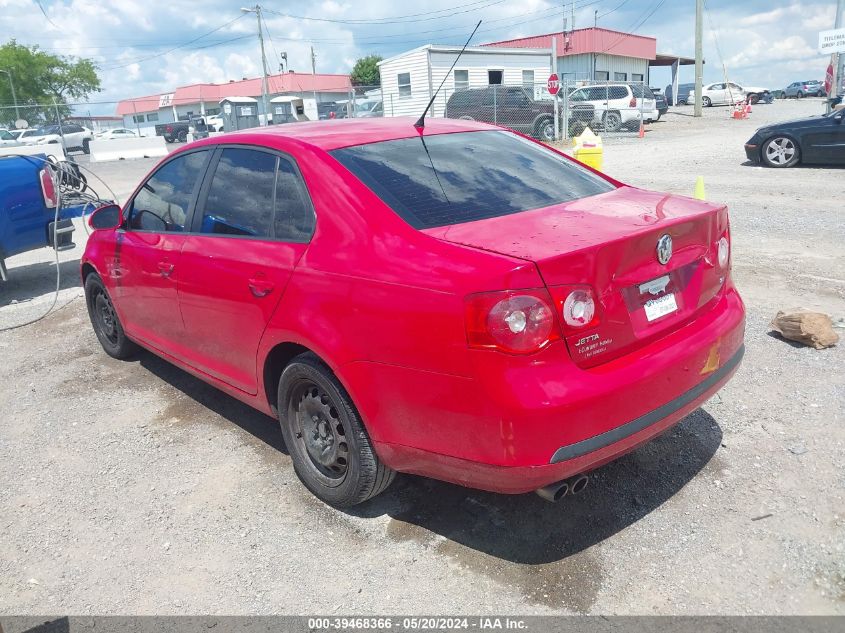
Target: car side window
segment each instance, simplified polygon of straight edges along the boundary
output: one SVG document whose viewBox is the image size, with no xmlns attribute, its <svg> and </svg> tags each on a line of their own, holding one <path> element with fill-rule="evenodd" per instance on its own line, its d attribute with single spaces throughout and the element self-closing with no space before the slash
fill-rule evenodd
<svg viewBox="0 0 845 633">
<path fill-rule="evenodd" d="M 628 90 L 623 86 L 611 86 L 609 93 L 609 99 L 625 99 L 629 97 Z"/>
<path fill-rule="evenodd" d="M 274 207 L 275 211 L 274 224 L 274 238 L 289 242 L 308 242 L 313 234 L 315 223 L 315 214 L 304 182 L 293 164 L 287 160 L 280 157 L 276 179 Z"/>
<path fill-rule="evenodd" d="M 570 101 L 576 101 L 580 102 L 585 100 L 586 96 L 585 91 L 579 89 L 571 93 L 569 97 Z"/>
<path fill-rule="evenodd" d="M 277 156 L 267 152 L 242 148 L 226 148 L 222 152 L 214 172 L 204 205 L 200 229 L 201 233 L 271 238 L 273 219 L 273 202 Z"/>
<path fill-rule="evenodd" d="M 181 155 L 167 162 L 146 181 L 132 202 L 127 223 L 128 229 L 161 232 L 177 232 L 184 231 L 194 193 L 202 175 L 209 150 L 202 150 Z"/>
</svg>

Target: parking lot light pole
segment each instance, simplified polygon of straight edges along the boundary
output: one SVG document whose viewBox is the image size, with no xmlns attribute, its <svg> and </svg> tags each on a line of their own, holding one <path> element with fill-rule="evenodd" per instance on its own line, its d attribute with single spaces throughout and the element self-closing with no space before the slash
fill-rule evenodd
<svg viewBox="0 0 845 633">
<path fill-rule="evenodd" d="M 8 75 L 15 111 L 16 120 L 20 120 L 20 115 L 14 87 L 12 75 L 11 71 L 4 70 L 0 69 L 0 73 Z"/>
</svg>

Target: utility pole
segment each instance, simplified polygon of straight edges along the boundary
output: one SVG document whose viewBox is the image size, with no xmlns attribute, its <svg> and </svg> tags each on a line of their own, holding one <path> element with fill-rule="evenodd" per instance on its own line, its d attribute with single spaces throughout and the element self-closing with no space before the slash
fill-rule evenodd
<svg viewBox="0 0 845 633">
<path fill-rule="evenodd" d="M 696 0 L 695 23 L 695 77 L 694 100 L 694 117 L 702 117 L 702 91 L 703 69 L 703 0 Z"/>
<path fill-rule="evenodd" d="M 830 96 L 836 96 L 839 92 L 843 84 L 843 79 L 845 79 L 845 53 L 839 52 L 837 56 L 838 63 L 835 65 L 834 74 L 834 82 L 831 87 L 835 94 Z M 834 28 L 838 29 L 845 27 L 845 0 L 839 0 L 837 6 L 836 19 Z"/>
<path fill-rule="evenodd" d="M 268 74 L 267 61 L 264 44 L 262 28 L 262 7 L 257 4 L 251 8 L 240 8 L 243 13 L 255 13 L 257 18 L 258 33 L 262 62 L 262 68 L 263 72 L 262 79 L 262 99 L 265 115 L 265 121 L 264 126 L 269 125 L 270 115 L 268 101 Z"/>
<path fill-rule="evenodd" d="M 314 103 L 315 101 L 315 108 L 317 103 L 316 84 L 316 55 L 314 51 L 313 44 L 310 47 L 312 70 L 312 76 L 313 84 L 312 84 Z M 354 102 L 354 91 L 353 93 L 353 104 Z"/>
<path fill-rule="evenodd" d="M 17 100 L 11 71 L 4 70 L 0 69 L 0 73 L 3 73 L 8 75 L 10 87 L 14 105 L 15 110 L 16 120 L 20 120 L 20 115 Z"/>
</svg>

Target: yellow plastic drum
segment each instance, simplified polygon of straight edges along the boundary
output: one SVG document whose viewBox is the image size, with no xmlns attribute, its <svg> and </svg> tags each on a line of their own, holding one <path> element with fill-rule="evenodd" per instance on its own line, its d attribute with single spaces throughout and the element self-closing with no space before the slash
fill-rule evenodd
<svg viewBox="0 0 845 633">
<path fill-rule="evenodd" d="M 594 134 L 588 126 L 582 134 L 574 138 L 573 149 L 573 157 L 585 164 L 595 169 L 601 171 L 603 164 L 603 147 L 601 137 Z"/>
</svg>

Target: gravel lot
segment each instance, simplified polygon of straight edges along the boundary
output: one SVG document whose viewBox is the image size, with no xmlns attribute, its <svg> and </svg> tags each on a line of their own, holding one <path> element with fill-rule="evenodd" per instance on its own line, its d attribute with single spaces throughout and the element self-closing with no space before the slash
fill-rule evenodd
<svg viewBox="0 0 845 633">
<path fill-rule="evenodd" d="M 0 334 L 0 530 L 0 614 L 145 614 L 462 613 L 565 614 L 845 614 L 845 344 L 823 351 L 793 346 L 769 334 L 768 323 L 778 309 L 802 305 L 845 318 L 845 226 L 843 169 L 807 168 L 772 170 L 746 165 L 742 144 L 762 123 L 820 112 L 821 100 L 756 105 L 749 121 L 731 121 L 725 108 L 706 109 L 702 120 L 682 106 L 649 128 L 645 139 L 614 140 L 605 147 L 605 171 L 635 186 L 691 194 L 696 176 L 704 176 L 709 199 L 727 201 L 732 211 L 734 274 L 748 307 L 747 354 L 739 373 L 723 391 L 667 434 L 634 453 L 595 472 L 586 493 L 552 506 L 534 495 L 498 496 L 415 477 L 401 477 L 387 493 L 361 508 L 343 513 L 322 505 L 298 484 L 275 423 L 147 353 L 130 362 L 113 361 L 102 352 L 89 325 L 76 275 L 81 248 L 62 254 L 61 309 L 34 325 Z M 49 307 L 55 282 L 52 251 L 44 250 L 9 260 L 11 282 L 0 286 L 0 326 L 20 322 Z M 150 160 L 93 165 L 123 199 L 152 164 Z"/>
</svg>

